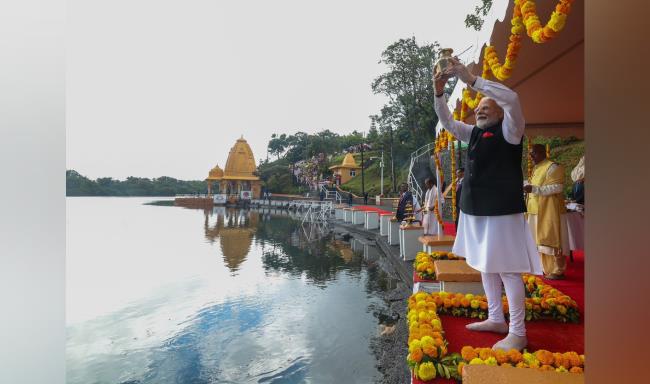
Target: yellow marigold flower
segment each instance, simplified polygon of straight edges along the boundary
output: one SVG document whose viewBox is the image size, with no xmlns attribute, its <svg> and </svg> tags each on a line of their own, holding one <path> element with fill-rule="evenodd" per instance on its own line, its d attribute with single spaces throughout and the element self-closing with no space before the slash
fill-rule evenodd
<svg viewBox="0 0 650 384">
<path fill-rule="evenodd" d="M 522 355 L 522 357 L 523 361 L 528 365 L 530 366 L 532 363 L 537 362 L 538 362 L 537 358 L 532 354 L 527 352 Z"/>
<path fill-rule="evenodd" d="M 476 309 L 480 308 L 479 307 L 479 301 L 477 300 L 471 300 L 470 303 L 471 308 Z"/>
<path fill-rule="evenodd" d="M 414 340 L 408 343 L 409 347 L 409 351 L 410 353 L 413 349 L 420 348 L 421 348 L 421 344 L 420 340 Z"/>
<path fill-rule="evenodd" d="M 436 377 L 436 372 L 437 374 L 434 364 L 431 362 L 427 362 L 420 364 L 417 373 L 418 378 L 424 381 L 428 381 L 431 380 Z"/>
<path fill-rule="evenodd" d="M 489 358 L 485 360 L 485 364 L 488 365 L 496 366 L 497 365 L 497 361 L 495 357 L 489 357 Z"/>
<path fill-rule="evenodd" d="M 527 368 L 527 366 L 525 362 L 521 361 L 522 362 L 517 363 L 515 367 L 520 368 Z"/>
<path fill-rule="evenodd" d="M 567 308 L 563 305 L 557 305 L 556 308 L 560 314 L 566 314 L 567 310 Z"/>
<path fill-rule="evenodd" d="M 568 370 L 563 366 L 558 367 L 560 368 L 555 369 L 556 372 L 568 372 Z"/>
<path fill-rule="evenodd" d="M 581 353 L 580 358 L 583 366 L 585 363 L 585 355 L 583 354 L 582 355 Z"/>
<path fill-rule="evenodd" d="M 474 358 L 468 363 L 471 365 L 481 365 L 486 363 L 481 359 L 479 358 Z"/>
<path fill-rule="evenodd" d="M 575 366 L 573 367 L 568 371 L 571 373 L 583 373 L 583 369 L 580 367 Z"/>
<path fill-rule="evenodd" d="M 423 299 L 422 301 L 418 301 L 416 307 L 418 310 L 422 310 L 426 308 L 426 303 Z"/>
<path fill-rule="evenodd" d="M 474 299 L 476 297 L 472 294 L 469 294 L 469 293 L 465 295 L 465 297 L 467 300 L 471 300 L 470 301 Z"/>
<path fill-rule="evenodd" d="M 434 339 L 430 336 L 425 336 L 420 339 L 420 342 L 423 347 L 428 345 L 429 346 L 433 346 L 434 344 Z"/>
<path fill-rule="evenodd" d="M 478 355 L 472 346 L 464 346 L 461 350 L 461 355 L 464 360 L 469 361 L 470 361 L 475 358 L 479 356 Z"/>
<path fill-rule="evenodd" d="M 426 293 L 420 292 L 415 295 L 416 302 L 417 301 L 421 301 L 425 299 L 427 295 Z"/>
<path fill-rule="evenodd" d="M 462 376 L 462 371 L 464 366 L 466 365 L 465 362 L 460 362 L 457 367 L 457 370 L 458 374 Z"/>
<path fill-rule="evenodd" d="M 437 318 L 436 318 L 432 320 L 431 319 L 431 324 L 434 330 L 439 331 L 443 330 L 442 329 L 441 321 Z"/>
<path fill-rule="evenodd" d="M 449 295 L 450 294 L 444 291 L 442 291 L 437 294 L 443 299 L 447 298 Z"/>
</svg>

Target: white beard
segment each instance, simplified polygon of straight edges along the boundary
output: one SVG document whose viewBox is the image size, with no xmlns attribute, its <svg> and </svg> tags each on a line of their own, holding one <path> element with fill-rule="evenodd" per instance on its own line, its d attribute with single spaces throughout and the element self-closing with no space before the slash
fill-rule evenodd
<svg viewBox="0 0 650 384">
<path fill-rule="evenodd" d="M 477 120 L 476 124 L 478 128 L 483 129 L 496 125 L 498 123 L 499 119 L 498 118 L 496 119 L 483 119 Z"/>
</svg>

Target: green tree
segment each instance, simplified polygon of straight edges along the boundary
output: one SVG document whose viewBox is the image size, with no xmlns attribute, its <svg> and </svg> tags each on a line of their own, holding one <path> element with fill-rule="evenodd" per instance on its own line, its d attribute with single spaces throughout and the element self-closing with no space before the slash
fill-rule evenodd
<svg viewBox="0 0 650 384">
<path fill-rule="evenodd" d="M 484 21 L 483 17 L 487 16 L 488 13 L 492 6 L 493 0 L 481 0 L 481 5 L 475 7 L 474 14 L 470 14 L 466 15 L 465 24 L 467 28 L 472 28 L 477 31 L 481 31 Z"/>
</svg>

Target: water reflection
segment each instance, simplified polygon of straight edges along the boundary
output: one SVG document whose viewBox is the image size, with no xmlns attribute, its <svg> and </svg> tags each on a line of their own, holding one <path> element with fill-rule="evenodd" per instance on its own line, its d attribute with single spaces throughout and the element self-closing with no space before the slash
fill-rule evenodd
<svg viewBox="0 0 650 384">
<path fill-rule="evenodd" d="M 79 199 L 68 202 L 68 286 L 75 291 L 68 296 L 69 319 L 79 319 L 68 325 L 67 348 L 67 383 L 147 384 L 160 383 L 371 383 L 377 379 L 376 361 L 369 348 L 369 341 L 377 332 L 377 324 L 385 305 L 378 293 L 393 283 L 379 269 L 381 259 L 372 243 L 324 231 L 320 240 L 310 239 L 300 221 L 280 210 L 244 210 L 219 207 L 203 211 L 139 205 L 134 200 Z M 123 298 L 111 306 L 104 304 L 118 289 Z"/>
</svg>

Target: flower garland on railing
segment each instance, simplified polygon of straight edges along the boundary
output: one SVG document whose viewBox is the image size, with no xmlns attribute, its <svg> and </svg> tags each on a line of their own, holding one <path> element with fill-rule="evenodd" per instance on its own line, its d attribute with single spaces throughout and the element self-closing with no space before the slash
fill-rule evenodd
<svg viewBox="0 0 650 384">
<path fill-rule="evenodd" d="M 551 156 L 550 146 L 551 145 L 547 143 L 546 146 L 546 156 L 549 160 Z"/>
<path fill-rule="evenodd" d="M 453 378 L 460 380 L 460 376 L 456 368 L 459 360 L 458 353 L 448 357 L 448 343 L 444 338 L 444 333 L 440 319 L 437 314 L 437 306 L 431 296 L 424 292 L 418 292 L 408 298 L 408 308 L 407 321 L 409 330 L 407 362 L 415 377 L 423 381 L 428 381 L 440 376 L 448 379 Z"/>
<path fill-rule="evenodd" d="M 476 365 L 480 364 L 507 367 L 528 368 L 532 368 L 544 371 L 549 371 L 579 373 L 584 373 L 585 356 L 573 351 L 562 353 L 555 353 L 545 350 L 538 350 L 532 353 L 527 352 L 526 350 L 522 353 L 514 349 L 509 351 L 499 350 L 493 350 L 490 348 L 474 348 L 471 346 L 464 346 L 460 353 L 462 360 L 458 363 L 457 372 L 461 375 L 464 365 Z"/>
<path fill-rule="evenodd" d="M 451 252 L 439 251 L 435 251 L 431 253 L 421 252 L 417 252 L 413 265 L 415 271 L 418 277 L 422 280 L 436 280 L 434 262 L 438 260 L 459 260 L 460 257 Z"/>
</svg>

